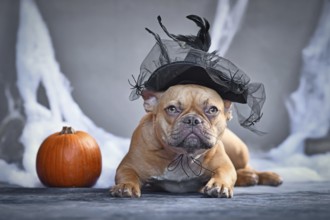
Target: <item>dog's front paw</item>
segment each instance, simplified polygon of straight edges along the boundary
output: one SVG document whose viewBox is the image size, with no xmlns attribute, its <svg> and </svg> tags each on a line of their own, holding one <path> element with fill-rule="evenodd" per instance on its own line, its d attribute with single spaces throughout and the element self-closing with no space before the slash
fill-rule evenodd
<svg viewBox="0 0 330 220">
<path fill-rule="evenodd" d="M 217 179 L 211 178 L 207 184 L 201 189 L 201 191 L 204 195 L 208 197 L 223 198 L 232 198 L 233 196 L 233 185 L 223 183 L 220 181 L 215 180 Z"/>
<path fill-rule="evenodd" d="M 114 197 L 125 197 L 138 198 L 141 196 L 141 192 L 140 188 L 137 184 L 127 183 L 120 183 L 122 184 L 118 184 L 110 188 L 110 195 Z"/>
</svg>

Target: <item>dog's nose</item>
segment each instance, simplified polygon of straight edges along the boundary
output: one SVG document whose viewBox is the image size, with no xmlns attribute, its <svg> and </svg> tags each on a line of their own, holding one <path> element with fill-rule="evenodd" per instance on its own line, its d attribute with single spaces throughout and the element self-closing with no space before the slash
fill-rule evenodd
<svg viewBox="0 0 330 220">
<path fill-rule="evenodd" d="M 202 123 L 202 121 L 199 117 L 193 116 L 187 116 L 183 119 L 183 123 L 187 124 L 188 125 L 194 126 L 198 125 Z"/>
</svg>

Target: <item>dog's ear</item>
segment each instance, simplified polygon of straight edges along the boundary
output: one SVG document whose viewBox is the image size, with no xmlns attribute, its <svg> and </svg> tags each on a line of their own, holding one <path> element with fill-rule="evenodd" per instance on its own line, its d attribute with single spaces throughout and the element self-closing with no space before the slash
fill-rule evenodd
<svg viewBox="0 0 330 220">
<path fill-rule="evenodd" d="M 224 100 L 224 111 L 227 121 L 230 121 L 231 120 L 233 116 L 232 115 L 232 108 L 231 110 L 232 105 L 231 101 L 228 100 Z"/>
<path fill-rule="evenodd" d="M 154 110 L 155 106 L 157 106 L 159 99 L 163 93 L 161 92 L 156 92 L 148 90 L 143 90 L 141 94 L 144 100 L 144 104 L 143 105 L 146 112 L 152 112 Z"/>
</svg>

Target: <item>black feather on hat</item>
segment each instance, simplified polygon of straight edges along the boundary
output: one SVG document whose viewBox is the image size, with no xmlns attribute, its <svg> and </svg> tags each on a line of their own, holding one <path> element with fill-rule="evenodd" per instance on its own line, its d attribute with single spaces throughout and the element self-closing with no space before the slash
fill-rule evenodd
<svg viewBox="0 0 330 220">
<path fill-rule="evenodd" d="M 142 63 L 140 69 L 140 73 L 137 80 L 133 77 L 135 82 L 132 84 L 133 90 L 130 95 L 130 100 L 138 99 L 144 89 L 158 92 L 167 90 L 169 87 L 180 84 L 198 84 L 215 90 L 224 99 L 245 105 L 235 105 L 239 122 L 243 127 L 247 128 L 256 133 L 260 134 L 264 133 L 259 131 L 255 127 L 255 123 L 259 121 L 262 116 L 261 110 L 266 97 L 264 87 L 262 83 L 250 83 L 250 78 L 230 61 L 217 55 L 216 51 L 208 52 L 211 43 L 211 39 L 208 31 L 210 27 L 209 22 L 204 18 L 194 15 L 190 15 L 186 17 L 195 22 L 200 29 L 196 36 L 190 35 L 176 35 L 169 33 L 163 24 L 160 16 L 156 17 L 163 31 L 173 40 L 167 40 L 161 39 L 159 35 L 146 28 L 146 30 L 155 37 L 156 43 Z"/>
</svg>

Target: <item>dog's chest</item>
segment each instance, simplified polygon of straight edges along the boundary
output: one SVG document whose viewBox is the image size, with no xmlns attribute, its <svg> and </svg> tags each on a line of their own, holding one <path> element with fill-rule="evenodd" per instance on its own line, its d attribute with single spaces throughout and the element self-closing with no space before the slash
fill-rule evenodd
<svg viewBox="0 0 330 220">
<path fill-rule="evenodd" d="M 179 193 L 188 192 L 195 192 L 199 190 L 205 183 L 210 177 L 209 173 L 202 165 L 203 157 L 196 159 L 191 157 L 185 156 L 179 157 L 171 162 L 165 169 L 162 175 L 157 176 L 153 176 L 151 179 L 152 184 L 165 190 L 171 192 Z"/>
</svg>

